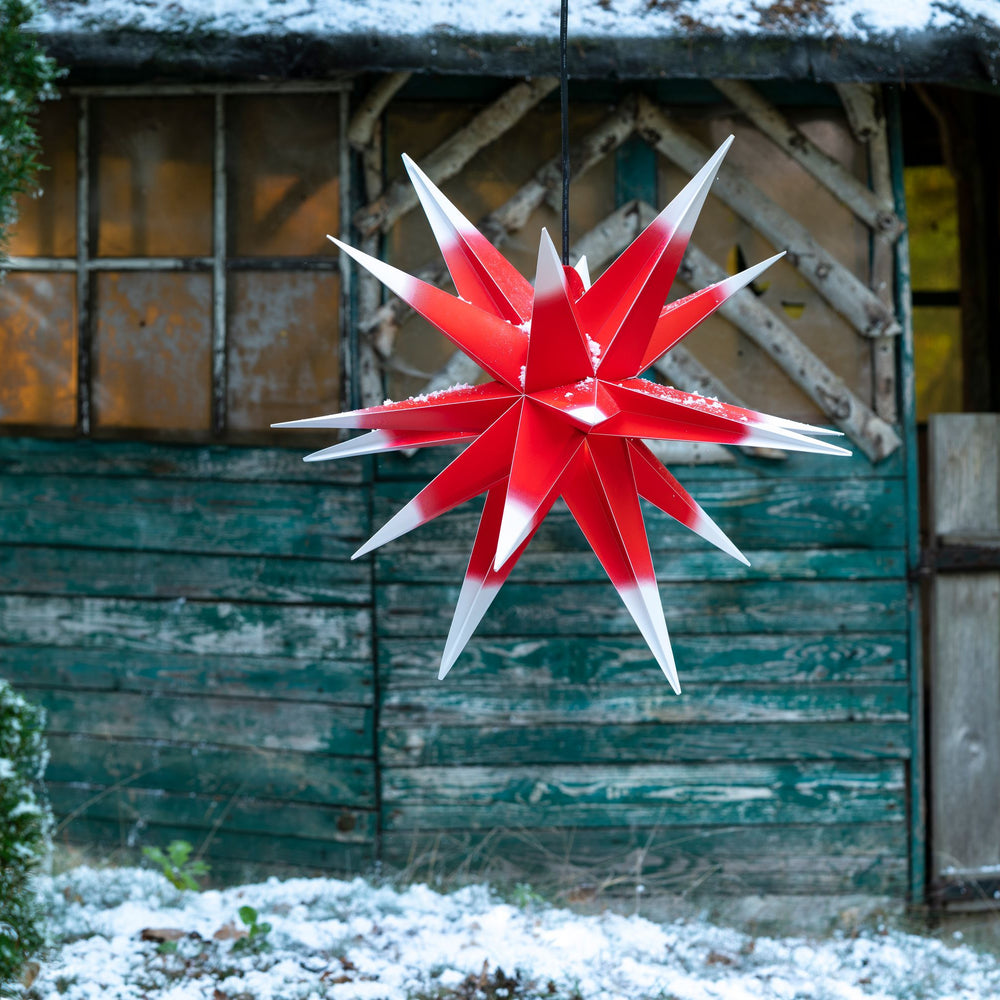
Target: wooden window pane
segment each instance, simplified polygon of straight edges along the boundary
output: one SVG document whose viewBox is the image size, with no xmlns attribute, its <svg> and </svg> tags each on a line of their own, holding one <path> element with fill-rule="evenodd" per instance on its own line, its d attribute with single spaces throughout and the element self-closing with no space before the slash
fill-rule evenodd
<svg viewBox="0 0 1000 1000">
<path fill-rule="evenodd" d="M 906 167 L 904 174 L 909 232 L 912 288 L 918 291 L 956 291 L 960 288 L 957 192 L 953 176 L 947 166 Z"/>
<path fill-rule="evenodd" d="M 116 99 L 94 101 L 96 164 L 97 255 L 111 257 L 162 256 L 208 256 L 212 251 L 213 103 L 205 98 Z"/>
<path fill-rule="evenodd" d="M 560 153 L 559 107 L 546 105 L 531 110 L 508 132 L 474 156 L 459 175 L 442 184 L 442 190 L 474 224 L 515 195 L 545 162 Z M 400 154 L 407 151 L 418 163 L 475 114 L 476 108 L 417 103 L 390 106 L 386 123 L 387 173 L 392 179 L 402 173 Z M 399 399 L 421 391 L 429 377 L 445 363 L 456 347 L 421 318 L 412 316 L 405 321 L 396 340 L 387 378 L 390 397 Z M 613 151 L 586 173 L 571 180 L 571 243 L 588 232 L 614 210 L 615 155 Z M 422 210 L 416 209 L 403 216 L 386 236 L 386 256 L 394 265 L 414 273 L 442 259 Z M 546 204 L 532 212 L 525 225 L 502 244 L 501 251 L 530 281 L 534 279 L 540 230 L 544 226 L 560 249 L 561 213 Z M 610 111 L 605 105 L 581 105 L 571 108 L 571 135 L 580 136 L 597 125 Z"/>
<path fill-rule="evenodd" d="M 230 309 L 228 374 L 228 426 L 234 431 L 266 432 L 272 423 L 338 411 L 339 407 L 339 318 L 340 281 L 337 273 L 240 272 L 230 276 Z"/>
<path fill-rule="evenodd" d="M 64 98 L 43 103 L 36 127 L 40 138 L 42 170 L 37 175 L 42 194 L 38 196 L 21 196 L 16 203 L 17 220 L 10 234 L 8 252 L 15 256 L 76 257 L 76 136 L 78 107 L 75 99 Z"/>
<path fill-rule="evenodd" d="M 926 422 L 930 413 L 947 412 L 961 412 L 963 408 L 963 374 L 961 312 L 958 307 L 923 306 L 914 308 L 913 315 L 916 404 L 918 422 Z"/>
<path fill-rule="evenodd" d="M 93 349 L 93 397 L 95 426 L 102 429 L 140 429 L 186 431 L 208 431 L 211 419 L 211 278 L 203 274 L 130 272 L 98 274 L 96 282 L 97 320 Z"/>
<path fill-rule="evenodd" d="M 293 256 L 336 255 L 336 248 L 325 235 L 339 235 L 339 94 L 321 95 L 271 96 L 234 98 L 228 103 L 230 212 L 231 230 L 229 252 L 237 256 Z"/>
<path fill-rule="evenodd" d="M 44 274 L 19 272 L 7 274 L 0 288 L 0 423 L 69 427 L 75 425 L 77 376 L 76 353 L 75 277 L 71 274 Z"/>
</svg>

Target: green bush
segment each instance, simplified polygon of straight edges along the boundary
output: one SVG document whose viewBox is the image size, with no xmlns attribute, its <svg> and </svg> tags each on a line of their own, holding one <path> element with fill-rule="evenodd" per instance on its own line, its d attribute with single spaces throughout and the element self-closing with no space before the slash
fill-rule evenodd
<svg viewBox="0 0 1000 1000">
<path fill-rule="evenodd" d="M 51 844 L 52 816 L 41 784 L 48 757 L 43 735 L 44 713 L 17 694 L 6 681 L 0 680 L 0 994 L 9 993 L 23 963 L 43 942 L 38 906 L 31 881 L 35 873 L 48 856 Z"/>
<path fill-rule="evenodd" d="M 34 191 L 38 166 L 38 139 L 33 125 L 39 101 L 54 95 L 53 82 L 58 75 L 55 63 L 43 53 L 35 38 L 25 28 L 34 10 L 34 0 L 0 0 L 0 263 L 2 263 L 7 231 L 15 218 L 15 200 L 18 195 Z"/>
</svg>

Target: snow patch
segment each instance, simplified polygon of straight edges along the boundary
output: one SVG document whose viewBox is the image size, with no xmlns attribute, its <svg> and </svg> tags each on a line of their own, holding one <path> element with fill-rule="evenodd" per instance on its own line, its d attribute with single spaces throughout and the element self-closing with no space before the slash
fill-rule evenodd
<svg viewBox="0 0 1000 1000">
<path fill-rule="evenodd" d="M 484 885 L 442 895 L 421 884 L 400 890 L 360 880 L 292 879 L 197 893 L 178 892 L 157 873 L 144 870 L 80 868 L 42 883 L 55 944 L 32 987 L 32 996 L 40 999 L 193 1000 L 220 994 L 278 1000 L 331 997 L 337 1000 L 400 1000 L 452 989 L 487 966 L 536 984 L 537 994 L 548 995 L 551 981 L 555 1000 L 577 994 L 585 1000 L 622 1000 L 669 995 L 677 1000 L 902 1000 L 916 996 L 931 1000 L 979 1000 L 1000 995 L 1000 961 L 967 947 L 888 929 L 820 940 L 754 937 L 695 918 L 660 924 L 634 915 L 581 916 L 568 910 L 536 905 L 525 911 L 500 900 Z M 213 937 L 246 904 L 272 925 L 267 949 L 257 954 L 233 951 L 233 942 Z M 144 928 L 174 928 L 184 932 L 175 952 L 159 951 L 156 943 L 139 939 Z"/>
</svg>

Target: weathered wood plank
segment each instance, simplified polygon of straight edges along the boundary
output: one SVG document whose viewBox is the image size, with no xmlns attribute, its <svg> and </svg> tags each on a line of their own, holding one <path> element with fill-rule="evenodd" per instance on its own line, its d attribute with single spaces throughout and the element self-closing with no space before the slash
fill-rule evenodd
<svg viewBox="0 0 1000 1000">
<path fill-rule="evenodd" d="M 822 762 L 763 763 L 759 762 L 635 765 L 625 768 L 603 765 L 502 768 L 475 766 L 421 769 L 383 769 L 384 829 L 479 829 L 498 826 L 530 827 L 581 826 L 729 825 L 734 824 L 903 822 L 905 818 L 905 774 L 902 762 Z"/>
<path fill-rule="evenodd" d="M 267 834 L 274 838 L 325 840 L 352 843 L 368 843 L 373 839 L 376 824 L 374 812 L 341 806 L 325 807 L 318 805 L 254 799 L 231 794 L 218 796 L 179 794 L 130 787 L 108 788 L 92 785 L 49 783 L 48 789 L 54 812 L 58 818 L 76 814 L 87 819 L 101 819 L 154 826 L 158 824 L 173 825 L 209 830 L 218 822 L 220 833 Z"/>
<path fill-rule="evenodd" d="M 686 678 L 696 684 L 753 682 L 798 685 L 820 682 L 904 681 L 908 678 L 907 639 L 906 634 L 838 634 L 835 638 L 826 633 L 799 635 L 744 635 L 736 644 L 730 637 L 710 634 L 671 636 L 677 662 L 684 664 Z M 541 638 L 512 641 L 473 636 L 447 682 L 458 689 L 496 681 L 518 687 L 564 683 L 584 685 L 642 685 L 649 682 L 649 649 L 638 635 L 609 639 Z M 397 691 L 407 687 L 425 687 L 436 678 L 442 650 L 438 640 L 384 639 L 378 645 L 378 673 L 386 690 Z"/>
<path fill-rule="evenodd" d="M 865 455 L 858 452 L 834 459 L 810 454 L 790 453 L 781 463 L 744 456 L 736 449 L 730 449 L 736 460 L 735 464 L 722 467 L 710 465 L 694 465 L 683 469 L 678 475 L 685 484 L 701 483 L 709 480 L 740 481 L 744 480 L 835 479 L 882 479 L 903 477 L 904 457 L 897 451 L 874 466 Z M 375 478 L 379 481 L 425 481 L 440 471 L 458 453 L 454 447 L 433 447 L 419 450 L 410 457 L 401 453 L 382 454 L 375 458 Z"/>
<path fill-rule="evenodd" d="M 567 893 L 584 901 L 634 889 L 640 883 L 649 891 L 710 895 L 721 893 L 902 893 L 906 878 L 906 836 L 903 824 L 867 824 L 862 826 L 830 825 L 718 828 L 664 826 L 629 829 L 549 829 L 470 831 L 386 832 L 381 840 L 385 862 L 405 870 L 412 879 L 461 877 L 530 882 L 539 888 Z"/>
<path fill-rule="evenodd" d="M 994 869 L 1000 862 L 1000 704 L 1000 572 L 939 574 L 931 583 L 930 736 L 933 822 L 933 866 L 936 877 L 947 877 L 950 870 Z M 1000 414 L 942 414 L 931 417 L 929 439 L 932 545 L 952 537 L 977 538 L 981 543 L 1000 547 Z"/>
<path fill-rule="evenodd" d="M 364 608 L 314 607 L 224 603 L 201 603 L 182 599 L 165 601 L 86 598 L 61 598 L 14 595 L 0 597 L 0 612 L 5 644 L 204 655 L 321 658 L 369 661 L 371 654 L 371 611 Z"/>
<path fill-rule="evenodd" d="M 203 556 L 169 552 L 133 552 L 108 549 L 79 549 L 0 545 L 0 592 L 59 596 L 116 597 L 183 597 L 200 600 L 258 601 L 279 604 L 368 604 L 371 600 L 371 563 L 344 559 L 336 564 L 312 559 L 285 559 L 274 556 Z"/>
<path fill-rule="evenodd" d="M 691 551 L 653 547 L 656 576 L 660 582 L 735 580 L 848 580 L 901 578 L 906 575 L 906 550 L 852 549 L 769 549 L 744 551 L 752 566 L 747 567 L 713 548 L 703 546 Z M 375 573 L 380 582 L 452 582 L 464 576 L 469 554 L 462 551 L 413 552 L 398 546 L 388 545 L 375 553 Z M 563 582 L 604 581 L 607 575 L 591 551 L 562 552 L 556 560 L 550 552 L 529 548 L 520 558 L 511 579 L 523 582 Z M 668 540 L 664 534 L 657 540 L 664 545 Z M 3 555 L 0 549 L 0 574 Z"/>
<path fill-rule="evenodd" d="M 202 743 L 217 746 L 287 750 L 319 754 L 364 757 L 372 754 L 372 710 L 367 707 L 229 698 L 213 698 L 122 692 L 63 691 L 25 686 L 20 689 L 44 707 L 48 714 L 47 731 L 52 734 L 76 734 L 115 739 L 152 739 Z"/>
<path fill-rule="evenodd" d="M 273 603 L 368 604 L 371 599 L 371 562 L 343 560 L 334 565 L 327 561 L 275 557 L 209 556 L 175 553 L 0 545 L 0 592 L 62 596 L 97 596 L 101 597 L 219 599 Z"/>
<path fill-rule="evenodd" d="M 342 659 L 321 659 L 165 652 L 115 648 L 113 656 L 103 647 L 83 649 L 31 646 L 0 646 L 0 674 L 18 686 L 27 684 L 39 688 L 137 691 L 152 695 L 162 692 L 203 696 L 279 699 L 370 705 L 373 699 L 373 668 L 368 662 Z"/>
<path fill-rule="evenodd" d="M 855 548 L 897 549 L 905 547 L 905 525 L 899 515 L 904 503 L 902 479 L 795 480 L 758 480 L 720 479 L 694 484 L 684 474 L 680 479 L 708 513 L 741 549 L 811 548 L 818 549 L 838 547 Z M 456 547 L 468 553 L 481 510 L 479 502 L 465 504 L 394 543 L 397 549 L 432 551 Z M 707 543 L 648 503 L 644 507 L 647 533 L 654 552 L 663 548 L 705 550 Z M 562 501 L 557 502 L 530 546 L 534 549 L 585 547 L 580 531 Z M 418 491 L 414 484 L 390 482 L 376 484 L 373 517 L 376 527 L 384 523 Z"/>
<path fill-rule="evenodd" d="M 50 733 L 47 740 L 51 756 L 45 777 L 48 782 L 108 786 L 123 783 L 135 788 L 156 789 L 188 794 L 224 796 L 233 795 L 374 809 L 375 805 L 374 760 L 354 758 L 332 758 L 314 753 L 292 753 L 256 747 L 240 750 L 198 744 L 178 745 L 151 739 L 124 739 Z"/>
<path fill-rule="evenodd" d="M 263 877 L 279 872 L 287 866 L 301 868 L 304 874 L 337 872 L 351 874 L 368 871 L 374 859 L 374 841 L 356 843 L 326 840 L 313 840 L 291 836 L 281 838 L 266 834 L 206 829 L 202 826 L 186 826 L 175 823 L 141 824 L 126 815 L 109 819 L 93 818 L 85 814 L 75 818 L 59 833 L 57 840 L 62 843 L 121 850 L 129 860 L 139 862 L 139 848 L 146 846 L 166 847 L 172 840 L 186 840 L 198 849 L 205 843 L 204 856 L 211 864 L 210 882 L 221 881 L 237 884 L 247 881 L 248 877 Z"/>
<path fill-rule="evenodd" d="M 899 759 L 909 757 L 908 722 L 793 723 L 756 722 L 746 725 L 728 723 L 669 725 L 657 723 L 622 724 L 616 721 L 583 726 L 575 720 L 543 726 L 512 727 L 505 724 L 476 719 L 472 725 L 422 725 L 403 717 L 386 718 L 380 732 L 380 761 L 386 767 L 448 766 L 460 761 L 465 765 L 569 764 L 579 762 L 617 764 L 656 762 L 759 760 L 763 759 L 818 760 L 853 759 Z"/>
<path fill-rule="evenodd" d="M 47 440 L 32 438 L 0 438 L 0 474 L 7 476 L 89 476 L 118 479 L 127 478 L 182 479 L 206 481 L 259 482 L 361 483 L 367 465 L 365 459 L 350 459 L 338 462 L 305 463 L 301 460 L 308 447 L 298 447 L 299 436 L 289 433 L 288 448 L 259 448 L 213 445 L 198 446 L 161 444 L 145 441 L 104 442 L 89 440 Z"/>
<path fill-rule="evenodd" d="M 819 631 L 834 623 L 837 630 L 862 631 L 876 624 L 886 631 L 903 631 L 907 624 L 907 594 L 905 581 L 710 582 L 701 584 L 673 583 L 660 587 L 667 625 L 673 632 L 735 634 L 766 631 L 791 633 Z M 597 583 L 575 583 L 562 586 L 510 583 L 505 586 L 478 629 L 479 635 L 534 636 L 540 635 L 607 636 L 631 633 L 636 626 L 611 587 Z M 377 586 L 375 626 L 380 637 L 447 636 L 458 594 L 460 580 L 451 586 L 436 584 L 389 584 Z"/>
<path fill-rule="evenodd" d="M 589 686 L 556 687 L 549 685 L 516 687 L 499 679 L 485 686 L 453 685 L 383 690 L 380 725 L 386 728 L 411 725 L 419 726 L 468 724 L 519 727 L 558 724 L 598 725 L 611 719 L 618 723 L 783 722 L 794 724 L 802 722 L 905 721 L 908 717 L 908 696 L 906 684 L 809 685 L 798 688 L 780 686 L 684 684 L 685 694 L 678 697 L 666 686 L 651 656 L 647 686 L 607 687 Z"/>
<path fill-rule="evenodd" d="M 328 485 L 320 489 L 312 485 L 209 482 L 194 484 L 184 481 L 135 479 L 125 482 L 92 477 L 7 477 L 0 492 L 0 536 L 23 543 L 196 553 L 288 555 L 340 559 L 348 558 L 370 531 L 366 492 L 353 486 Z"/>
</svg>

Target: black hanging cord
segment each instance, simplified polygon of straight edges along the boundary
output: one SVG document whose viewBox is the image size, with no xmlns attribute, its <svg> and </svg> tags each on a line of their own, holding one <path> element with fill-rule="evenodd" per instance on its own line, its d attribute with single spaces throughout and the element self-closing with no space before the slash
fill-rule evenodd
<svg viewBox="0 0 1000 1000">
<path fill-rule="evenodd" d="M 565 266 L 569 264 L 569 190 L 570 176 L 568 102 L 567 42 L 568 26 L 568 0 L 561 0 L 560 21 L 560 104 L 561 126 L 562 192 L 562 261 Z"/>
</svg>

